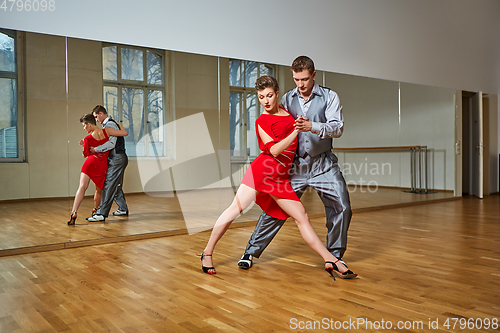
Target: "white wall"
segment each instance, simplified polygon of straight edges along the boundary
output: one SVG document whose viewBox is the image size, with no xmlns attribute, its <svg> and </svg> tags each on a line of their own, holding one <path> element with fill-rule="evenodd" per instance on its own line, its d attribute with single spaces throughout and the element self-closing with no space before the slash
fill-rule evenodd
<svg viewBox="0 0 500 333">
<path fill-rule="evenodd" d="M 307 54 L 316 61 L 318 69 L 384 79 L 497 94 L 500 90 L 499 77 L 500 44 L 497 39 L 500 32 L 500 0 L 413 0 L 312 0 L 236 1 L 226 0 L 212 1 L 192 0 L 187 2 L 174 0 L 158 1 L 88 0 L 84 1 L 57 1 L 53 11 L 0 11 L 0 26 L 7 28 L 104 41 L 109 41 L 195 53 L 262 61 L 287 65 L 299 54 Z M 263 35 L 267 37 L 263 46 Z"/>
</svg>

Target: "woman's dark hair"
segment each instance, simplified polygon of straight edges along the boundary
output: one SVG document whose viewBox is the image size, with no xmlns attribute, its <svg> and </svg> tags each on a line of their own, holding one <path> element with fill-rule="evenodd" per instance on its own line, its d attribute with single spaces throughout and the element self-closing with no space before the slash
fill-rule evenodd
<svg viewBox="0 0 500 333">
<path fill-rule="evenodd" d="M 82 123 L 96 125 L 96 121 L 93 115 L 91 114 L 86 114 L 80 118 L 80 122 Z"/>
<path fill-rule="evenodd" d="M 279 86 L 277 81 L 274 77 L 268 76 L 260 76 L 256 81 L 255 85 L 255 89 L 258 91 L 263 90 L 267 88 L 273 88 L 274 92 L 278 92 L 279 90 Z"/>
</svg>

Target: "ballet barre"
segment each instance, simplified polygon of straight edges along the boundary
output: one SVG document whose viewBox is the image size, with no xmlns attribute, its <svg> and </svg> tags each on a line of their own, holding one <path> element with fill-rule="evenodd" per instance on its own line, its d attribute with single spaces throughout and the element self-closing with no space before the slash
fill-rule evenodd
<svg viewBox="0 0 500 333">
<path fill-rule="evenodd" d="M 366 147 L 344 148 L 333 148 L 333 151 L 350 151 L 373 150 L 410 150 L 410 169 L 411 185 L 410 190 L 404 192 L 420 194 L 425 194 L 432 193 L 428 191 L 427 172 L 427 146 L 386 146 L 384 147 Z"/>
</svg>

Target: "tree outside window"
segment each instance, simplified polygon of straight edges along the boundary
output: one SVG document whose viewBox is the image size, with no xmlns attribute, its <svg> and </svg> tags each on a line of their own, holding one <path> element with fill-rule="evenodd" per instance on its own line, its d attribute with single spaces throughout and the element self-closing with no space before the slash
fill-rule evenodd
<svg viewBox="0 0 500 333">
<path fill-rule="evenodd" d="M 18 100 L 18 76 L 16 62 L 16 55 L 17 53 L 15 39 L 16 33 L 14 32 L 0 29 L 0 161 L 12 161 L 20 158 L 19 147 Z"/>
<path fill-rule="evenodd" d="M 122 122 L 129 134 L 125 139 L 126 148 L 128 156 L 166 156 L 167 154 L 165 126 L 161 127 L 166 123 L 165 104 L 165 55 L 163 51 L 117 45 L 103 45 L 102 51 L 103 61 L 103 81 L 104 97 L 103 103 L 111 117 Z"/>
<path fill-rule="evenodd" d="M 255 92 L 255 82 L 257 78 L 264 75 L 275 76 L 276 71 L 275 66 L 258 62 L 238 60 L 230 60 L 229 65 L 230 103 L 230 147 L 231 159 L 235 161 L 239 160 L 244 161 L 255 158 L 260 152 L 257 139 L 255 125 L 255 121 L 262 111 Z"/>
</svg>

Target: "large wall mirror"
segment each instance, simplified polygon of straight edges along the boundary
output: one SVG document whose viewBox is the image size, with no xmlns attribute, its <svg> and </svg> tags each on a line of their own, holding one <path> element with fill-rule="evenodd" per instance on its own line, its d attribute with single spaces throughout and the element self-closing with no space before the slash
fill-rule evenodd
<svg viewBox="0 0 500 333">
<path fill-rule="evenodd" d="M 52 249 L 128 239 L 207 230 L 212 227 L 217 217 L 229 204 L 248 164 L 259 152 L 256 145 L 254 122 L 261 112 L 252 87 L 257 76 L 267 74 L 277 77 L 283 93 L 295 87 L 289 67 L 237 59 L 232 59 L 25 32 L 0 30 L 0 154 L 0 249 L 4 255 L 37 249 Z M 345 128 L 343 136 L 334 140 L 335 151 L 349 187 L 353 209 L 361 209 L 453 197 L 455 188 L 455 157 L 454 153 L 456 90 L 446 89 L 319 71 L 315 81 L 336 91 L 343 105 Z M 129 217 L 109 217 L 105 222 L 87 223 L 93 207 L 94 184 L 90 184 L 79 210 L 75 226 L 67 226 L 84 161 L 79 141 L 87 135 L 79 121 L 82 115 L 90 112 L 98 104 L 103 104 L 113 118 L 120 121 L 130 134 L 125 141 L 129 160 L 123 187 L 130 210 Z M 324 214 L 324 207 L 314 191 L 308 191 L 302 199 L 309 215 Z M 256 221 L 261 212 L 259 206 L 253 206 L 235 222 L 242 223 Z"/>
</svg>

